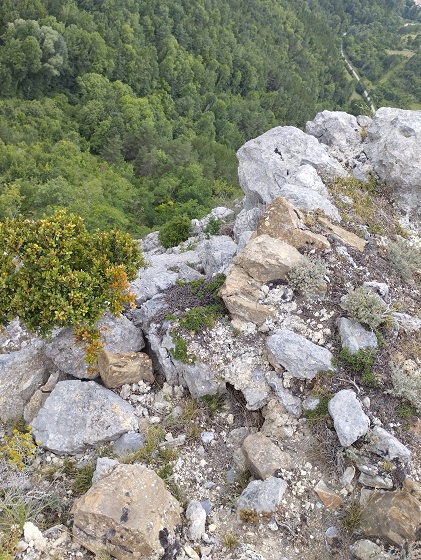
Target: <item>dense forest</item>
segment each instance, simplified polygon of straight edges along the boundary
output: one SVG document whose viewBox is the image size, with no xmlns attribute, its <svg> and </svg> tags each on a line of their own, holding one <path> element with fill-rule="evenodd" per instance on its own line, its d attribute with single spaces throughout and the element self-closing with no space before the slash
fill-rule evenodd
<svg viewBox="0 0 421 560">
<path fill-rule="evenodd" d="M 341 57 L 341 40 L 351 61 L 368 80 L 367 84 L 377 103 L 408 107 L 421 102 L 419 9 L 409 0 L 223 0 L 2 0 L 0 7 L 0 220 L 20 214 L 34 218 L 64 207 L 82 216 L 90 229 L 119 227 L 137 237 L 181 214 L 199 218 L 215 205 L 223 204 L 239 195 L 235 150 L 247 140 L 277 125 L 302 126 L 321 109 L 360 111 L 366 110 Z"/>
</svg>

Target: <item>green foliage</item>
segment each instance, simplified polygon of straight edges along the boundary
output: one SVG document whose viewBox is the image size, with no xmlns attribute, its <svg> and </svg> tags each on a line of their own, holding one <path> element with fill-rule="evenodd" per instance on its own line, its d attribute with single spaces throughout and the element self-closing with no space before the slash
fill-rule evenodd
<svg viewBox="0 0 421 560">
<path fill-rule="evenodd" d="M 328 404 L 333 396 L 331 393 L 327 395 L 323 395 L 319 397 L 319 401 L 316 407 L 312 410 L 305 410 L 303 415 L 306 419 L 311 420 L 316 420 L 328 417 L 329 413 L 328 408 Z"/>
<path fill-rule="evenodd" d="M 214 305 L 202 306 L 191 309 L 185 313 L 179 321 L 180 326 L 192 332 L 199 332 L 205 328 L 212 327 L 217 317 L 220 316 L 222 310 L 221 305 L 215 304 Z"/>
<path fill-rule="evenodd" d="M 222 225 L 222 221 L 211 216 L 208 223 L 204 229 L 204 232 L 207 238 L 210 238 L 211 235 L 218 235 L 220 231 L 220 229 Z"/>
<path fill-rule="evenodd" d="M 223 539 L 223 543 L 227 550 L 231 551 L 239 547 L 240 546 L 240 542 L 238 538 L 233 531 L 229 531 L 224 535 Z"/>
<path fill-rule="evenodd" d="M 171 336 L 175 347 L 170 350 L 171 354 L 175 359 L 187 364 L 193 364 L 195 361 L 195 356 L 188 353 L 188 348 L 187 341 L 180 336 L 176 332 L 172 331 Z"/>
<path fill-rule="evenodd" d="M 416 282 L 415 278 L 417 273 L 421 270 L 421 252 L 415 248 L 410 246 L 405 240 L 399 240 L 391 243 L 390 242 L 387 253 L 387 257 L 394 270 L 397 271 L 401 278 L 411 286 L 416 286 Z"/>
<path fill-rule="evenodd" d="M 362 323 L 373 329 L 375 329 L 387 320 L 386 306 L 379 296 L 371 291 L 370 289 L 364 286 L 362 286 L 351 290 L 341 299 L 341 307 L 346 310 L 350 318 L 355 321 Z"/>
<path fill-rule="evenodd" d="M 206 406 L 211 416 L 213 416 L 220 412 L 224 411 L 226 403 L 226 395 L 222 394 L 216 394 L 214 395 L 205 395 L 199 398 Z"/>
<path fill-rule="evenodd" d="M 358 501 L 354 500 L 350 505 L 343 509 L 340 514 L 340 521 L 342 526 L 344 530 L 350 533 L 358 532 L 361 524 L 362 516 L 364 509 L 362 505 Z"/>
<path fill-rule="evenodd" d="M 376 353 L 373 348 L 361 349 L 355 353 L 351 353 L 348 348 L 342 347 L 339 353 L 339 359 L 351 367 L 356 372 L 361 374 L 363 383 L 369 386 L 377 385 L 377 381 L 372 371 L 372 367 L 375 361 Z"/>
<path fill-rule="evenodd" d="M 311 259 L 307 259 L 304 263 L 296 267 L 292 268 L 288 274 L 288 282 L 291 288 L 300 292 L 307 297 L 310 298 L 319 296 L 323 294 L 326 283 L 325 277 L 327 273 L 327 267 L 321 258 L 317 257 Z"/>
<path fill-rule="evenodd" d="M 391 378 L 393 386 L 392 393 L 393 394 L 404 399 L 419 413 L 421 412 L 421 376 L 413 374 L 413 375 L 406 372 L 397 364 L 391 363 Z"/>
<path fill-rule="evenodd" d="M 121 312 L 125 304 L 132 304 L 133 297 L 128 290 L 128 280 L 133 280 L 142 261 L 137 246 L 129 236 L 118 231 L 88 233 L 82 218 L 60 211 L 36 221 L 21 218 L 7 219 L 0 224 L 0 324 L 6 324 L 18 315 L 30 330 L 47 337 L 55 327 L 74 327 L 78 338 L 87 345 L 92 344 L 91 351 L 97 349 L 99 334 L 95 325 L 108 307 L 113 314 Z"/>
<path fill-rule="evenodd" d="M 159 242 L 166 248 L 174 247 L 188 239 L 191 227 L 191 220 L 185 215 L 175 217 L 165 224 L 159 231 Z"/>
<path fill-rule="evenodd" d="M 83 465 L 76 469 L 76 473 L 73 482 L 72 487 L 72 491 L 78 495 L 82 495 L 88 491 L 92 485 L 92 480 L 95 469 L 95 463 L 88 463 Z"/>
</svg>

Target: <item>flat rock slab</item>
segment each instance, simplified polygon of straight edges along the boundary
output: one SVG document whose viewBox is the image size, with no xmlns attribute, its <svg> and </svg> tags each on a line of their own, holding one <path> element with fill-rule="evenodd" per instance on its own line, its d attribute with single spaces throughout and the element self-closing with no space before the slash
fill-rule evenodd
<svg viewBox="0 0 421 560">
<path fill-rule="evenodd" d="M 314 489 L 320 499 L 327 508 L 331 510 L 335 510 L 343 504 L 343 500 L 336 492 L 326 485 L 326 483 L 321 479 L 317 484 Z"/>
<path fill-rule="evenodd" d="M 156 473 L 139 464 L 129 465 L 116 465 L 109 475 L 103 477 L 75 502 L 72 512 L 74 516 L 73 534 L 76 541 L 92 552 L 105 551 L 120 560 L 157 560 L 163 556 L 165 551 L 161 543 L 168 534 L 173 534 L 176 526 L 181 523 L 179 502 L 167 491 L 164 483 Z"/>
<path fill-rule="evenodd" d="M 98 368 L 102 379 L 106 388 L 113 388 L 120 387 L 125 384 L 130 384 L 137 383 L 142 380 L 151 383 L 154 381 L 152 362 L 147 354 L 138 352 L 122 353 L 113 353 L 103 350 L 100 354 L 98 360 Z"/>
<path fill-rule="evenodd" d="M 271 477 L 263 481 L 261 480 L 255 480 L 249 483 L 240 496 L 237 502 L 236 509 L 238 515 L 241 515 L 241 511 L 247 511 L 251 510 L 257 513 L 270 512 L 275 512 L 282 499 L 287 488 L 287 482 L 280 478 L 275 477 Z"/>
<path fill-rule="evenodd" d="M 376 491 L 371 496 L 363 510 L 360 529 L 365 536 L 384 539 L 390 543 L 401 547 L 407 542 L 415 541 L 421 522 L 421 503 L 414 497 L 406 491 L 399 490 L 391 492 Z"/>
<path fill-rule="evenodd" d="M 318 221 L 326 231 L 334 236 L 344 243 L 344 244 L 355 248 L 361 252 L 363 252 L 365 248 L 366 242 L 365 240 L 351 232 L 341 227 L 336 224 L 332 224 L 327 218 L 322 217 L 318 217 Z"/>
<path fill-rule="evenodd" d="M 342 446 L 347 447 L 351 445 L 361 437 L 367 433 L 370 423 L 368 416 L 363 412 L 362 407 L 353 390 L 341 390 L 329 401 L 328 408 L 329 412 L 334 421 L 334 425 L 337 435 Z"/>
<path fill-rule="evenodd" d="M 249 469 L 257 476 L 263 480 L 273 476 L 278 469 L 288 469 L 294 466 L 294 458 L 289 454 L 283 451 L 267 437 L 261 433 L 257 432 L 246 437 L 242 445 L 242 450 L 246 458 Z"/>
<path fill-rule="evenodd" d="M 330 351 L 309 341 L 302 336 L 287 329 L 278 331 L 267 338 L 266 344 L 269 362 L 276 368 L 283 368 L 287 370 L 291 376 L 301 379 L 312 379 L 321 371 L 332 371 L 335 369 L 332 365 L 332 355 Z"/>
<path fill-rule="evenodd" d="M 411 451 L 395 437 L 380 426 L 375 426 L 369 433 L 369 450 L 389 460 L 398 459 L 404 462 L 409 460 L 411 456 Z"/>
<path fill-rule="evenodd" d="M 93 381 L 86 382 L 78 380 L 58 382 L 32 423 L 33 428 L 32 432 L 36 440 L 41 442 L 41 446 L 54 452 L 73 454 L 78 453 L 90 446 L 95 447 L 107 442 L 115 440 L 124 433 L 137 430 L 137 420 L 133 408 L 116 394 Z"/>
</svg>

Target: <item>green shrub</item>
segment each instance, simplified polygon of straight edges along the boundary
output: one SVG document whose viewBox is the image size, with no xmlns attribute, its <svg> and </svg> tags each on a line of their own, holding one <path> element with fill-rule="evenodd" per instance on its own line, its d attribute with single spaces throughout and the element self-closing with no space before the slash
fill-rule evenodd
<svg viewBox="0 0 421 560">
<path fill-rule="evenodd" d="M 421 411 L 421 375 L 411 375 L 403 371 L 397 364 L 391 363 L 391 378 L 393 386 L 393 390 L 391 391 L 394 395 L 402 398 L 409 402 L 416 410 L 419 414 Z"/>
<path fill-rule="evenodd" d="M 179 322 L 179 325 L 190 331 L 199 332 L 205 328 L 213 326 L 216 319 L 221 313 L 221 306 L 217 304 L 214 305 L 202 306 L 191 309 L 185 313 Z"/>
<path fill-rule="evenodd" d="M 89 490 L 92 485 L 92 480 L 95 469 L 95 463 L 89 463 L 82 466 L 76 470 L 76 475 L 72 485 L 72 489 L 75 493 L 80 495 L 85 493 Z"/>
<path fill-rule="evenodd" d="M 325 277 L 327 273 L 327 268 L 322 259 L 317 257 L 312 259 L 307 259 L 306 262 L 291 269 L 287 277 L 289 285 L 293 290 L 298 291 L 307 297 L 316 297 L 322 295 L 326 284 Z"/>
<path fill-rule="evenodd" d="M 174 218 L 161 227 L 159 234 L 159 242 L 166 248 L 174 247 L 187 240 L 189 236 L 191 227 L 191 220 L 185 215 L 183 215 L 174 217 Z"/>
<path fill-rule="evenodd" d="M 188 354 L 187 341 L 184 339 L 174 331 L 172 331 L 171 336 L 175 347 L 171 349 L 170 352 L 175 359 L 187 364 L 193 364 L 196 358 L 192 355 Z"/>
<path fill-rule="evenodd" d="M 341 301 L 341 307 L 346 310 L 350 318 L 355 321 L 366 325 L 372 329 L 376 329 L 381 324 L 387 320 L 386 305 L 377 294 L 373 293 L 370 289 L 365 286 L 361 286 L 348 292 Z"/>
<path fill-rule="evenodd" d="M 398 272 L 402 279 L 410 285 L 414 287 L 416 283 L 415 279 L 415 275 L 421 268 L 421 252 L 418 250 L 409 246 L 408 243 L 403 240 L 399 240 L 391 243 L 388 248 L 387 257 L 392 267 Z"/>
<path fill-rule="evenodd" d="M 340 360 L 351 366 L 354 371 L 361 374 L 362 378 L 362 382 L 366 385 L 371 386 L 376 385 L 377 381 L 372 371 L 372 367 L 375 361 L 376 353 L 373 348 L 360 349 L 357 353 L 351 353 L 347 348 L 343 347 L 339 353 Z"/>
<path fill-rule="evenodd" d="M 220 229 L 222 225 L 222 221 L 211 216 L 207 225 L 203 230 L 207 238 L 208 238 L 212 235 L 217 235 L 220 233 Z"/>
<path fill-rule="evenodd" d="M 108 307 L 113 314 L 119 314 L 126 304 L 133 304 L 135 298 L 128 290 L 128 281 L 135 278 L 142 261 L 137 245 L 130 236 L 117 230 L 89 233 L 81 217 L 59 210 L 51 216 L 36 220 L 17 218 L 0 222 L 0 324 L 5 325 L 17 316 L 32 331 L 44 336 L 49 336 L 55 327 L 73 327 L 78 338 L 87 348 L 88 362 L 90 355 L 93 363 L 100 345 L 100 334 L 95 325 Z"/>
</svg>

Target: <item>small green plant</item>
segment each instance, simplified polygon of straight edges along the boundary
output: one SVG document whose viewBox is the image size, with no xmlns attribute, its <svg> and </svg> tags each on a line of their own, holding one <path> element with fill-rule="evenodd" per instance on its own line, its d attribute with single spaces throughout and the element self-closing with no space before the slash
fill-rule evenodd
<svg viewBox="0 0 421 560">
<path fill-rule="evenodd" d="M 339 353 L 339 359 L 348 365 L 356 372 L 361 374 L 363 383 L 368 386 L 373 386 L 377 384 L 377 381 L 372 371 L 372 367 L 375 361 L 376 353 L 373 348 L 360 349 L 357 353 L 351 353 L 348 348 L 342 347 Z"/>
<path fill-rule="evenodd" d="M 325 277 L 327 273 L 327 267 L 321 258 L 316 257 L 311 259 L 307 259 L 304 263 L 296 267 L 292 268 L 287 277 L 289 285 L 294 291 L 298 291 L 308 298 L 312 298 L 322 296 L 326 287 Z"/>
<path fill-rule="evenodd" d="M 412 247 L 404 240 L 400 240 L 390 243 L 388 248 L 387 257 L 391 265 L 399 274 L 403 280 L 411 286 L 416 286 L 415 275 L 421 271 L 421 252 L 418 250 Z"/>
<path fill-rule="evenodd" d="M 199 332 L 205 328 L 212 327 L 216 319 L 221 313 L 221 306 L 217 304 L 212 305 L 196 307 L 187 311 L 179 321 L 179 325 L 190 331 Z"/>
<path fill-rule="evenodd" d="M 407 419 L 414 415 L 416 411 L 414 407 L 408 403 L 407 402 L 403 402 L 398 408 L 397 413 L 399 417 L 403 419 Z"/>
<path fill-rule="evenodd" d="M 361 525 L 362 516 L 364 509 L 362 505 L 355 500 L 347 507 L 341 512 L 340 517 L 341 524 L 344 530 L 349 533 L 357 533 Z"/>
<path fill-rule="evenodd" d="M 217 394 L 213 395 L 205 395 L 199 398 L 205 404 L 211 416 L 213 416 L 220 412 L 224 410 L 226 402 L 226 394 Z"/>
<path fill-rule="evenodd" d="M 175 359 L 187 364 L 193 364 L 195 361 L 195 356 L 188 353 L 187 341 L 174 331 L 171 331 L 171 336 L 175 347 L 170 350 L 171 354 Z"/>
<path fill-rule="evenodd" d="M 393 386 L 391 393 L 406 400 L 409 405 L 415 409 L 418 413 L 421 412 L 421 376 L 417 375 L 411 375 L 407 373 L 397 364 L 391 363 L 391 378 Z"/>
<path fill-rule="evenodd" d="M 90 488 L 92 484 L 92 479 L 95 469 L 94 463 L 88 463 L 76 469 L 76 475 L 73 482 L 72 487 L 72 491 L 77 494 L 81 495 L 87 492 Z"/>
<path fill-rule="evenodd" d="M 239 539 L 238 538 L 234 533 L 233 531 L 229 531 L 224 535 L 223 539 L 223 543 L 227 550 L 231 551 L 239 547 L 240 543 Z"/>
<path fill-rule="evenodd" d="M 355 321 L 366 325 L 374 330 L 376 328 L 387 320 L 388 315 L 386 311 L 386 305 L 378 295 L 374 293 L 366 286 L 362 286 L 351 290 L 341 299 L 341 307 L 346 310 L 350 318 Z"/>
<path fill-rule="evenodd" d="M 222 221 L 211 216 L 207 225 L 203 230 L 207 238 L 209 239 L 211 235 L 217 235 L 220 233 L 220 229 L 222 225 Z"/>
<path fill-rule="evenodd" d="M 329 416 L 328 405 L 329 402 L 333 396 L 332 394 L 326 394 L 319 397 L 319 401 L 317 405 L 314 409 L 310 410 L 304 410 L 303 416 L 308 420 L 318 420 Z"/>
<path fill-rule="evenodd" d="M 29 426 L 27 430 L 23 433 L 16 429 L 13 430 L 12 436 L 5 436 L 3 445 L 0 449 L 0 455 L 13 467 L 19 470 L 24 470 L 32 463 L 35 458 L 37 447 L 30 432 L 32 426 Z"/>
<path fill-rule="evenodd" d="M 160 228 L 159 235 L 159 242 L 166 248 L 174 247 L 187 240 L 189 236 L 191 227 L 191 221 L 185 214 L 180 216 L 176 216 Z"/>
</svg>

